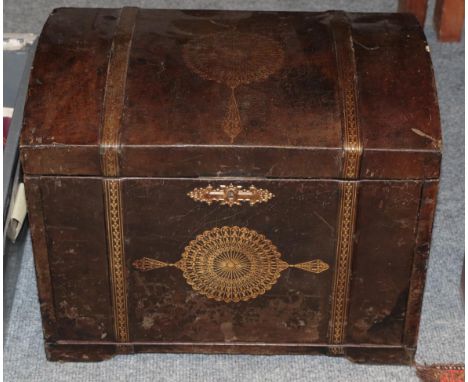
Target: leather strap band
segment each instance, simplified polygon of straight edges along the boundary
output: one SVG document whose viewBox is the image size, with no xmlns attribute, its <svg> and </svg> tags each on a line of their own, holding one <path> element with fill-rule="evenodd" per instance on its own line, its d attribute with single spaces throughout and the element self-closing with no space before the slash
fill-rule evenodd
<svg viewBox="0 0 468 382">
<path fill-rule="evenodd" d="M 362 148 L 357 112 L 357 99 L 356 70 L 352 37 L 350 23 L 345 13 L 340 12 L 333 15 L 331 25 L 335 48 L 341 103 L 343 147 L 343 165 L 342 178 L 351 180 L 341 182 L 341 197 L 338 221 L 338 232 L 336 252 L 336 259 L 333 290 L 331 319 L 329 329 L 329 344 L 338 345 L 343 344 L 345 340 L 345 331 L 348 312 L 349 289 L 353 249 L 353 240 L 357 207 L 358 187 L 358 182 L 351 181 L 359 177 Z M 344 353 L 343 347 L 334 346 L 330 348 L 331 354 L 340 354 Z"/>
<path fill-rule="evenodd" d="M 119 176 L 120 127 L 123 111 L 128 62 L 135 21 L 138 10 L 137 8 L 126 7 L 122 9 L 117 28 L 113 39 L 108 67 L 104 99 L 104 114 L 100 140 L 101 168 L 104 176 Z"/>
<path fill-rule="evenodd" d="M 129 338 L 126 279 L 122 205 L 122 189 L 121 180 L 107 177 L 117 177 L 119 173 L 120 129 L 124 105 L 125 89 L 129 56 L 135 21 L 138 10 L 137 8 L 122 8 L 119 20 L 113 40 L 108 67 L 104 100 L 104 114 L 100 140 L 101 167 L 104 176 L 103 185 L 105 200 L 108 253 L 114 314 L 115 340 L 119 342 L 128 342 Z M 121 345 L 119 351 L 132 351 Z"/>
<path fill-rule="evenodd" d="M 122 210 L 121 180 L 115 179 L 103 179 L 104 186 L 106 209 L 107 240 L 110 276 L 113 304 L 114 316 L 115 338 L 117 342 L 127 342 L 129 339 L 128 318 L 127 299 L 127 290 L 125 272 L 125 258 Z"/>
<path fill-rule="evenodd" d="M 331 24 L 334 41 L 340 93 L 341 103 L 343 147 L 344 158 L 342 170 L 342 176 L 346 179 L 355 179 L 359 177 L 361 156 L 363 150 L 360 132 L 357 108 L 357 97 L 356 68 L 353 43 L 350 23 L 345 13 L 340 13 L 336 14 Z"/>
</svg>

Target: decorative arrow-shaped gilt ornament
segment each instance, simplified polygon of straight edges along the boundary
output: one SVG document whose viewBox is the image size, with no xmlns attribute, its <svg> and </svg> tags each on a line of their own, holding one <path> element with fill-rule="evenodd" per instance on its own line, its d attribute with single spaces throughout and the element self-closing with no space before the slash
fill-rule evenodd
<svg viewBox="0 0 468 382">
<path fill-rule="evenodd" d="M 296 264 L 289 264 L 281 259 L 281 255 L 270 240 L 253 230 L 244 227 L 230 226 L 208 230 L 191 241 L 185 249 L 180 260 L 174 263 L 169 263 L 150 258 L 144 257 L 133 262 L 134 268 L 141 271 L 149 271 L 166 267 L 175 267 L 182 271 L 187 283 L 197 292 L 211 299 L 227 302 L 234 302 L 245 301 L 256 298 L 272 288 L 284 270 L 294 268 L 317 274 L 329 270 L 329 265 L 321 260 L 317 259 Z"/>
<path fill-rule="evenodd" d="M 275 196 L 271 192 L 265 189 L 257 188 L 252 185 L 247 189 L 246 189 L 241 186 L 234 186 L 232 183 L 227 186 L 225 185 L 215 188 L 210 185 L 203 188 L 196 188 L 187 194 L 189 197 L 196 201 L 206 203 L 210 205 L 214 202 L 218 202 L 222 205 L 227 205 L 231 207 L 235 205 L 241 205 L 242 202 L 247 202 L 252 206 L 258 203 L 267 202 Z"/>
</svg>

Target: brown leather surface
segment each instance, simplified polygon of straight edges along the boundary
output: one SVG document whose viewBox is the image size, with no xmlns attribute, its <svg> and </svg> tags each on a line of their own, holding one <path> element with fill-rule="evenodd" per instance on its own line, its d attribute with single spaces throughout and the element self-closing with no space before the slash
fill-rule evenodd
<svg viewBox="0 0 468 382">
<path fill-rule="evenodd" d="M 32 245 L 33 245 L 37 287 L 38 291 L 38 298 L 40 302 L 41 315 L 44 341 L 53 341 L 57 339 L 56 326 L 57 322 L 55 308 L 54 306 L 52 285 L 49 262 L 47 238 L 45 232 L 44 212 L 42 206 L 42 197 L 40 185 L 40 180 L 37 178 L 25 177 L 25 188 L 28 206 L 28 218 L 31 234 Z"/>
<path fill-rule="evenodd" d="M 327 354 L 327 348 L 322 346 L 287 346 L 283 345 L 266 347 L 261 345 L 216 345 L 212 344 L 198 345 L 185 344 L 171 345 L 166 344 L 142 345 L 137 344 L 132 347 L 135 353 L 180 353 L 231 354 L 272 355 L 284 354 L 287 353 L 293 355 L 297 354 L 318 355 L 322 355 Z M 90 362 L 103 361 L 112 358 L 115 354 L 119 354 L 119 347 L 113 344 L 106 345 L 87 343 L 73 344 L 62 343 L 58 344 L 46 344 L 46 355 L 48 360 L 53 361 L 82 362 Z M 350 361 L 361 363 L 388 364 L 412 364 L 414 353 L 414 349 L 407 349 L 400 347 L 348 347 L 346 356 Z"/>
<path fill-rule="evenodd" d="M 52 291 L 56 322 L 54 328 L 58 339 L 81 340 L 103 340 L 110 341 L 114 339 L 112 308 L 112 302 L 110 297 L 108 265 L 106 253 L 106 243 L 102 183 L 101 179 L 67 178 L 44 177 L 40 182 L 41 203 L 44 214 L 45 230 L 43 234 L 47 241 L 47 250 L 51 280 L 51 284 L 44 287 Z M 31 220 L 34 222 L 34 215 Z"/>
<path fill-rule="evenodd" d="M 332 39 L 331 23 L 335 13 L 239 12 L 156 10 L 139 9 L 129 55 L 123 114 L 120 129 L 120 149 L 121 175 L 128 176 L 211 176 L 219 174 L 237 176 L 310 177 L 340 178 L 343 160 L 340 95 L 334 44 L 343 44 Z M 438 112 L 430 58 L 422 32 L 414 17 L 398 14 L 349 14 L 356 60 L 358 92 L 358 114 L 364 148 L 361 178 L 400 179 L 437 178 L 440 159 L 440 136 Z M 31 174 L 99 175 L 99 133 L 102 126 L 104 92 L 108 60 L 120 10 L 88 9 L 84 10 L 60 9 L 52 14 L 42 33 L 32 74 L 21 145 L 24 171 Z M 233 141 L 223 129 L 231 95 L 230 86 L 195 73 L 184 56 L 184 47 L 202 36 L 221 34 L 226 31 L 235 31 L 243 36 L 259 36 L 280 45 L 284 56 L 281 66 L 266 78 L 256 80 L 234 87 L 241 129 Z M 206 73 L 220 72 L 223 63 L 221 59 Z M 232 61 L 231 53 L 221 52 L 219 56 Z M 295 171 L 302 161 L 312 165 Z M 250 43 L 258 49 L 263 49 L 255 40 Z"/>
<path fill-rule="evenodd" d="M 412 271 L 405 324 L 405 333 L 403 341 L 406 346 L 412 347 L 416 347 L 418 336 L 424 289 L 426 278 L 426 271 L 428 266 L 429 254 L 433 224 L 439 185 L 438 181 L 425 182 L 421 191 L 420 206 L 418 216 L 418 224 L 416 234 Z"/>
<path fill-rule="evenodd" d="M 358 74 L 359 110 L 362 133 L 365 148 L 378 149 L 439 150 L 441 137 L 437 102 L 429 53 L 426 49 L 428 46 L 423 33 L 412 14 L 392 14 L 384 16 L 369 14 L 367 15 L 351 15 L 356 62 Z M 417 134 L 411 129 L 417 129 L 427 135 L 426 137 Z"/>
<path fill-rule="evenodd" d="M 236 345 L 229 351 L 242 352 L 243 343 L 259 344 L 255 353 L 308 353 L 316 351 L 300 346 L 327 346 L 330 316 L 339 202 L 339 182 L 332 180 L 227 180 L 235 184 L 265 188 L 274 193 L 275 197 L 266 203 L 231 207 L 197 202 L 187 196 L 187 191 L 208 185 L 218 186 L 227 183 L 220 178 L 192 179 L 127 178 L 123 182 L 122 194 L 125 247 L 130 343 L 150 346 L 141 351 L 151 351 L 152 344 L 168 344 L 154 351 L 183 351 L 185 344 L 211 343 Z M 418 223 L 422 183 L 418 181 L 361 181 L 358 190 L 358 208 L 350 292 L 349 313 L 344 346 L 346 355 L 352 359 L 385 362 L 408 362 L 397 353 L 401 350 L 415 348 L 412 339 L 417 332 L 421 294 L 412 293 L 409 322 L 406 313 L 413 261 L 414 251 L 426 251 L 432 214 L 423 223 Z M 46 299 L 43 307 L 56 317 L 52 327 L 55 341 L 72 346 L 87 343 L 92 347 L 84 353 L 94 354 L 93 344 L 113 344 L 112 308 L 105 241 L 102 180 L 98 178 L 64 177 L 27 177 L 30 204 L 39 191 L 45 226 L 41 236 L 37 228 L 39 216 L 32 210 L 31 220 L 35 237 L 45 236 L 51 274 L 51 284 L 40 283 L 40 294 L 53 289 L 53 301 Z M 270 291 L 248 302 L 229 303 L 213 301 L 195 292 L 187 283 L 180 270 L 170 267 L 141 272 L 131 264 L 137 259 L 147 257 L 167 262 L 176 262 L 190 241 L 206 230 L 216 227 L 234 225 L 244 226 L 262 233 L 276 245 L 284 260 L 291 264 L 318 258 L 329 264 L 331 268 L 318 275 L 296 269 L 285 270 Z M 366 352 L 360 359 L 349 346 L 378 345 L 388 350 L 388 357 Z M 34 240 L 34 247 L 39 271 L 45 268 L 40 262 L 41 244 Z M 226 347 L 199 347 L 201 352 L 226 352 Z M 418 265 L 415 282 L 419 283 L 424 274 Z M 416 230 L 420 238 L 427 244 L 415 244 Z M 283 348 L 274 349 L 275 344 L 284 344 Z M 67 351 L 63 349 L 63 359 L 67 359 Z M 395 347 L 395 359 L 390 345 Z"/>
<path fill-rule="evenodd" d="M 330 300 L 336 241 L 335 229 L 338 210 L 339 194 L 338 181 L 273 181 L 253 180 L 249 183 L 237 181 L 233 184 L 268 189 L 276 196 L 267 202 L 253 206 L 245 205 L 232 207 L 195 202 L 185 194 L 196 187 L 204 187 L 210 184 L 215 187 L 226 183 L 215 179 L 207 180 L 182 180 L 130 179 L 124 181 L 123 192 L 125 235 L 128 241 L 125 249 L 128 269 L 128 280 L 130 336 L 133 341 L 243 342 L 275 342 L 306 343 L 327 342 L 327 330 L 330 317 Z M 278 249 L 283 260 L 292 264 L 319 259 L 330 265 L 330 269 L 320 274 L 314 274 L 296 269 L 285 270 L 270 291 L 252 300 L 235 303 L 217 302 L 195 293 L 176 268 L 167 268 L 145 272 L 138 271 L 131 265 L 133 261 L 144 256 L 167 262 L 175 262 L 180 259 L 186 245 L 198 235 L 211 228 L 236 225 L 254 230 L 266 236 Z"/>
<path fill-rule="evenodd" d="M 98 145 L 102 114 L 102 108 L 109 53 L 119 13 L 118 10 L 81 9 L 60 8 L 51 14 L 41 33 L 36 51 L 25 110 L 23 134 L 21 140 L 21 145 L 71 145 L 89 145 L 94 146 Z M 69 158 L 73 158 L 73 150 L 68 152 Z"/>
<path fill-rule="evenodd" d="M 402 343 L 403 330 L 412 264 L 421 189 L 421 182 L 368 182 L 360 182 L 352 269 L 347 334 L 346 339 L 352 343 L 367 343 L 397 345 Z"/>
<path fill-rule="evenodd" d="M 146 351 L 271 354 L 342 354 L 357 362 L 410 363 L 414 357 L 438 182 L 441 153 L 439 117 L 431 64 L 424 36 L 414 17 L 395 14 L 367 14 L 138 10 L 136 17 L 120 18 L 121 10 L 89 9 L 59 9 L 51 15 L 41 36 L 31 78 L 21 146 L 47 355 L 50 360 L 97 361 L 114 355 Z M 190 242 L 205 231 L 224 226 L 242 226 L 266 236 L 277 248 L 284 262 L 290 265 L 320 258 L 330 268 L 316 274 L 293 267 L 283 268 L 271 289 L 245 302 L 216 301 L 192 289 L 178 260 Z M 193 200 L 186 194 L 198 187 L 230 185 L 268 189 L 275 197 L 263 203 L 230 207 L 216 203 L 210 205 Z M 102 158 L 108 148 L 118 155 L 118 172 L 102 170 Z M 145 257 L 168 263 L 160 268 L 144 272 L 134 264 Z M 360 171 L 351 177 L 343 175 L 346 157 L 360 164 Z M 104 119 L 113 111 L 110 140 L 103 139 Z M 346 126 L 354 126 L 356 143 L 347 147 Z M 127 70 L 124 83 L 114 84 L 112 78 L 119 78 L 119 64 Z M 251 45 L 254 63 L 242 60 Z M 203 44 L 216 44 L 215 54 Z M 343 335 L 335 341 L 331 328 Z M 357 71 L 342 66 L 351 61 Z M 126 336 L 114 335 L 121 328 Z"/>
</svg>

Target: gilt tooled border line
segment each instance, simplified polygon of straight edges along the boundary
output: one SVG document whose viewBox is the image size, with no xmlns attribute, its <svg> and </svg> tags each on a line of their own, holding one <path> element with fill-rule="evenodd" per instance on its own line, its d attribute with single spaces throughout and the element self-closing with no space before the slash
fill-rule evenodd
<svg viewBox="0 0 468 382">
<path fill-rule="evenodd" d="M 100 139 L 100 147 L 102 174 L 106 177 L 115 177 L 119 175 L 119 166 L 120 126 L 124 103 L 125 89 L 129 56 L 135 21 L 138 9 L 128 7 L 122 9 L 112 44 L 108 66 L 104 98 L 103 115 L 103 120 Z M 106 220 L 109 266 L 113 304 L 115 339 L 119 342 L 128 342 L 129 338 L 127 300 L 124 243 L 122 210 L 121 183 L 118 179 L 105 179 L 103 181 L 105 198 Z"/>
<path fill-rule="evenodd" d="M 341 196 L 339 222 L 336 252 L 336 263 L 333 283 L 331 319 L 329 329 L 329 342 L 333 345 L 330 349 L 332 354 L 343 354 L 343 348 L 339 346 L 345 341 L 345 333 L 348 311 L 349 287 L 353 249 L 353 240 L 356 216 L 358 183 L 352 180 L 359 177 L 362 146 L 357 109 L 356 68 L 350 22 L 345 14 L 340 12 L 335 14 L 331 23 L 337 67 L 341 106 L 343 143 L 343 168 L 342 173 L 343 179 L 350 179 L 341 183 Z"/>
<path fill-rule="evenodd" d="M 121 196 L 121 181 L 114 179 L 104 179 L 105 190 L 106 212 L 107 233 L 110 273 L 111 277 L 115 335 L 117 341 L 122 342 L 128 341 L 129 337 L 128 323 L 127 300 L 125 269 L 124 242 L 122 215 Z"/>
<path fill-rule="evenodd" d="M 350 23 L 345 14 L 340 12 L 336 14 L 331 24 L 332 30 L 337 67 L 342 119 L 343 153 L 344 157 L 342 169 L 342 176 L 346 179 L 355 179 L 359 177 L 360 168 L 360 164 L 363 148 L 362 143 L 358 115 L 357 102 L 356 66 L 355 61 L 353 41 Z"/>
<path fill-rule="evenodd" d="M 330 328 L 329 329 L 329 342 L 334 345 L 342 344 L 345 338 L 345 330 L 348 312 L 348 305 L 349 287 L 351 268 L 351 263 L 353 248 L 353 239 L 356 216 L 358 182 L 343 182 L 341 185 L 341 198 L 339 216 L 339 227 L 336 254 L 336 260 L 334 277 Z M 332 347 L 331 352 L 337 354 L 342 353 L 341 347 Z"/>
<path fill-rule="evenodd" d="M 136 16 L 139 9 L 128 7 L 122 9 L 118 24 L 113 38 L 105 85 L 103 122 L 100 139 L 101 168 L 104 176 L 119 176 L 119 164 L 120 128 L 124 102 L 126 81 L 129 57 Z"/>
</svg>

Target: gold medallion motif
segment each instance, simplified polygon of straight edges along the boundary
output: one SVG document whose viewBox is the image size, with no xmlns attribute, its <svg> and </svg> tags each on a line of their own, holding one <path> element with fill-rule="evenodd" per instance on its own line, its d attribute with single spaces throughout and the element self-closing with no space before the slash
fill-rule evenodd
<svg viewBox="0 0 468 382">
<path fill-rule="evenodd" d="M 218 301 L 232 302 L 245 301 L 254 298 L 264 293 L 272 287 L 280 276 L 280 272 L 289 266 L 280 259 L 281 255 L 273 244 L 261 234 L 247 228 L 231 227 L 215 228 L 200 235 L 187 246 L 182 256 L 184 263 L 182 270 L 185 278 L 192 288 L 201 294 Z"/>
<path fill-rule="evenodd" d="M 242 129 L 239 107 L 234 90 L 239 86 L 265 80 L 281 68 L 284 60 L 284 51 L 280 44 L 267 36 L 251 33 L 244 33 L 236 31 L 229 31 L 205 35 L 191 40 L 183 47 L 183 57 L 186 64 L 189 69 L 204 79 L 214 81 L 229 87 L 231 92 L 227 110 L 222 126 L 225 132 L 230 138 L 232 143 Z"/>
<path fill-rule="evenodd" d="M 167 267 L 175 267 L 181 270 L 188 284 L 197 292 L 215 301 L 234 302 L 246 301 L 256 298 L 271 289 L 280 276 L 282 271 L 288 268 L 295 268 L 314 273 L 320 273 L 325 271 L 329 268 L 328 264 L 318 259 L 291 265 L 281 259 L 281 255 L 274 244 L 263 235 L 245 227 L 225 226 L 225 227 L 208 230 L 189 243 L 179 261 L 173 264 L 144 257 L 133 262 L 134 268 L 141 271 L 147 271 Z"/>
</svg>

